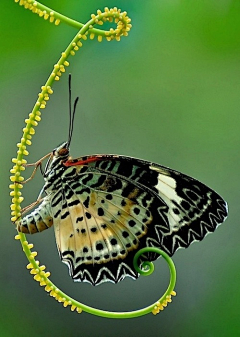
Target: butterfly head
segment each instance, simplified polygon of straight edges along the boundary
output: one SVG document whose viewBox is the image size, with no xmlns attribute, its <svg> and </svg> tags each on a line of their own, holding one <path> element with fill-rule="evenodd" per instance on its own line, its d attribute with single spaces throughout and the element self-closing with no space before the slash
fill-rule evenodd
<svg viewBox="0 0 240 337">
<path fill-rule="evenodd" d="M 69 144 L 68 142 L 64 142 L 53 150 L 46 164 L 44 172 L 44 177 L 47 177 L 51 170 L 55 168 L 60 164 L 60 165 L 64 162 L 68 160 L 69 156 Z"/>
<path fill-rule="evenodd" d="M 69 154 L 69 144 L 68 142 L 64 142 L 53 150 L 53 156 L 58 158 L 62 158 L 63 159 L 68 158 Z"/>
</svg>

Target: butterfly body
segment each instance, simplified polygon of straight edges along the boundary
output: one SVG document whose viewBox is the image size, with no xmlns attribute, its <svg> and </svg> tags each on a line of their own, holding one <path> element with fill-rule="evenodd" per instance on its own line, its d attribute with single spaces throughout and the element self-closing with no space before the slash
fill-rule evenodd
<svg viewBox="0 0 240 337">
<path fill-rule="evenodd" d="M 139 276 L 132 264 L 133 257 L 138 250 L 147 246 L 157 246 L 171 256 L 180 247 L 186 248 L 194 241 L 200 241 L 210 232 L 214 231 L 217 226 L 223 222 L 227 214 L 227 206 L 224 200 L 214 191 L 196 180 L 178 172 L 151 162 L 129 157 L 117 155 L 95 155 L 72 159 L 69 155 L 69 143 L 65 142 L 53 151 L 46 166 L 44 174 L 45 183 L 43 189 L 46 194 L 39 206 L 17 223 L 18 231 L 32 234 L 46 229 L 54 225 L 56 240 L 60 258 L 68 265 L 70 274 L 74 280 L 89 282 L 94 285 L 107 281 L 118 282 L 128 276 L 135 279 Z M 158 257 L 153 253 L 149 253 L 141 259 L 154 261 Z"/>
</svg>

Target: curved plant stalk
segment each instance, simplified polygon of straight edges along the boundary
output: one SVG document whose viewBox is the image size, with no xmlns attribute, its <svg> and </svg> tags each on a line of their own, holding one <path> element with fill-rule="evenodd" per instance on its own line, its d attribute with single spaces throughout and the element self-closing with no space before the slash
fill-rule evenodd
<svg viewBox="0 0 240 337">
<path fill-rule="evenodd" d="M 31 140 L 35 132 L 35 128 L 41 120 L 41 111 L 45 108 L 50 96 L 53 92 L 52 86 L 54 81 L 58 81 L 69 65 L 69 57 L 74 56 L 77 51 L 82 47 L 84 41 L 90 36 L 92 40 L 96 35 L 99 42 L 105 37 L 108 41 L 115 40 L 120 41 L 121 36 L 127 36 L 131 28 L 131 20 L 126 13 L 115 7 L 110 10 L 107 6 L 102 13 L 99 9 L 96 15 L 92 14 L 90 20 L 84 24 L 71 19 L 49 8 L 34 0 L 15 0 L 15 2 L 34 13 L 56 25 L 63 22 L 78 29 L 78 33 L 74 37 L 60 57 L 53 69 L 44 86 L 41 87 L 41 91 L 31 113 L 25 121 L 26 125 L 23 129 L 23 134 L 21 140 L 17 145 L 18 149 L 17 153 L 17 157 L 12 159 L 14 165 L 10 172 L 12 173 L 10 186 L 12 199 L 11 210 L 11 220 L 14 222 L 21 218 L 21 204 L 24 198 L 21 191 L 24 179 L 21 175 L 21 171 L 25 171 L 25 165 L 27 162 L 25 158 L 29 153 L 27 147 L 31 145 Z M 137 261 L 139 256 L 147 251 L 151 251 L 162 255 L 169 265 L 171 278 L 168 288 L 164 295 L 155 303 L 143 309 L 130 312 L 110 312 L 97 309 L 83 304 L 70 297 L 54 285 L 49 278 L 51 272 L 46 272 L 46 267 L 42 265 L 35 259 L 37 252 L 32 251 L 33 245 L 26 240 L 26 236 L 22 233 L 18 233 L 14 238 L 20 240 L 23 250 L 29 262 L 27 266 L 35 280 L 39 282 L 40 286 L 44 286 L 46 291 L 59 302 L 63 303 L 64 307 L 71 306 L 72 311 L 76 310 L 79 314 L 83 311 L 99 316 L 111 318 L 130 318 L 144 315 L 150 312 L 156 314 L 163 309 L 176 293 L 173 291 L 176 279 L 176 274 L 174 264 L 167 254 L 156 248 L 145 248 L 137 253 L 134 259 L 134 266 L 140 274 L 149 275 L 153 270 L 153 264 L 149 262 L 143 264 L 144 271 L 138 268 Z M 103 25 L 105 21 L 113 22 L 118 26 L 114 29 L 112 28 L 108 31 L 94 28 L 95 25 Z"/>
</svg>

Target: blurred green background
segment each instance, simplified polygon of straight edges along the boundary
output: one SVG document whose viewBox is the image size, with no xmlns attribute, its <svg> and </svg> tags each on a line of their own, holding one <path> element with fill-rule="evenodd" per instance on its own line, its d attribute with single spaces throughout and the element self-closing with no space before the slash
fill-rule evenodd
<svg viewBox="0 0 240 337">
<path fill-rule="evenodd" d="M 240 76 L 240 2 L 231 0 L 152 0 L 148 1 L 124 0 L 44 0 L 44 4 L 81 22 L 86 22 L 98 8 L 116 6 L 127 11 L 132 20 L 133 27 L 128 38 L 122 38 L 121 42 L 106 42 L 88 41 L 72 60 L 69 69 L 73 76 L 73 93 L 80 96 L 71 149 L 73 157 L 97 153 L 115 153 L 138 157 L 168 166 L 197 178 L 219 192 L 229 202 L 230 214 L 228 220 L 213 234 L 200 243 L 194 244 L 186 250 L 179 250 L 174 257 L 177 270 L 177 296 L 171 305 L 156 317 L 152 315 L 130 320 L 111 320 L 90 315 L 73 313 L 63 307 L 47 295 L 32 278 L 25 267 L 27 262 L 19 244 L 14 240 L 15 230 L 10 221 L 9 172 L 12 157 L 16 156 L 16 144 L 20 138 L 24 121 L 36 100 L 40 88 L 45 82 L 60 54 L 76 33 L 74 29 L 62 24 L 58 28 L 8 0 L 1 3 L 1 49 L 0 53 L 1 85 L 1 176 L 1 227 L 0 246 L 1 266 L 0 283 L 1 289 L 0 336 L 92 336 L 96 337 L 121 336 L 191 336 L 198 337 L 240 336 L 240 290 L 239 210 Z M 53 229 L 29 238 L 39 253 L 39 259 L 51 271 L 52 281 L 69 294 L 86 304 L 109 310 L 131 310 L 150 304 L 162 294 L 168 282 L 168 271 L 162 260 L 155 263 L 156 271 L 152 276 L 135 281 L 128 279 L 118 285 L 106 284 L 96 287 L 86 284 L 73 283 L 65 265 L 61 263 L 56 249 Z M 48 104 L 30 149 L 29 162 L 34 162 L 68 137 L 68 98 L 67 75 L 54 85 L 54 94 Z M 35 200 L 43 184 L 43 178 L 39 175 L 24 188 L 26 205 Z"/>
</svg>

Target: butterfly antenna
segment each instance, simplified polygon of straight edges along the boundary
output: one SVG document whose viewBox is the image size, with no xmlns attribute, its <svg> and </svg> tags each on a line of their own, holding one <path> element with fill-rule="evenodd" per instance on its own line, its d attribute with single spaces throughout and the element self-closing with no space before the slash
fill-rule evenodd
<svg viewBox="0 0 240 337">
<path fill-rule="evenodd" d="M 70 145 L 71 132 L 72 126 L 72 115 L 71 100 L 71 74 L 69 74 L 68 84 L 69 86 L 69 128 L 68 141 L 68 145 Z"/>
<path fill-rule="evenodd" d="M 72 137 L 73 130 L 74 120 L 76 109 L 77 104 L 79 99 L 79 97 L 77 97 L 74 102 L 73 112 L 72 115 L 71 130 L 69 142 L 69 146 L 70 145 Z"/>
<path fill-rule="evenodd" d="M 68 145 L 69 147 L 71 142 L 73 130 L 74 118 L 75 117 L 76 107 L 79 97 L 76 98 L 74 102 L 73 111 L 72 109 L 71 86 L 71 74 L 69 74 L 69 117 L 70 121 L 69 126 L 68 143 Z"/>
</svg>

